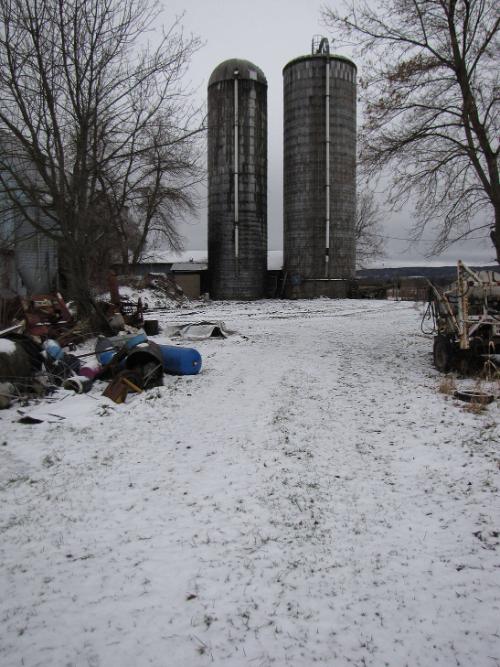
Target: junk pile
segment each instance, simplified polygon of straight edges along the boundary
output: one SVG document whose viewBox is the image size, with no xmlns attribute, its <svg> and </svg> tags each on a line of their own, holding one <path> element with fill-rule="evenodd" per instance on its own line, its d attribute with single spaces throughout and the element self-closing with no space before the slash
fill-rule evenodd
<svg viewBox="0 0 500 667">
<path fill-rule="evenodd" d="M 161 344 L 149 341 L 145 333 L 140 333 L 108 338 L 99 338 L 96 344 L 96 355 L 100 365 L 100 377 L 112 377 L 104 392 L 105 396 L 117 403 L 123 403 L 130 391 L 138 393 L 161 384 L 163 373 L 175 375 L 194 375 L 199 373 L 201 369 L 201 356 L 197 350 Z"/>
<path fill-rule="evenodd" d="M 109 296 L 105 296 L 108 307 L 114 306 L 116 312 L 121 312 L 125 320 L 132 314 L 129 310 L 134 310 L 135 305 L 123 292 L 144 293 L 141 303 L 143 316 L 147 311 L 175 307 L 181 307 L 187 303 L 188 299 L 181 286 L 177 284 L 173 274 L 157 273 L 149 273 L 143 276 L 125 275 L 116 275 L 110 271 L 108 279 Z M 134 325 L 138 326 L 140 322 Z"/>
<path fill-rule="evenodd" d="M 16 400 L 26 403 L 32 398 L 44 396 L 61 387 L 79 393 L 88 392 L 96 380 L 108 382 L 103 394 L 118 403 L 124 402 L 130 392 L 140 393 L 163 383 L 163 374 L 194 375 L 201 371 L 201 356 L 196 349 L 159 344 L 147 338 L 159 334 L 158 320 L 145 320 L 144 316 L 147 306 L 140 298 L 135 302 L 120 295 L 117 276 L 111 272 L 108 277 L 109 300 L 100 302 L 112 333 L 131 331 L 110 337 L 98 337 L 94 353 L 75 354 L 76 345 L 92 335 L 88 325 L 78 321 L 59 293 L 33 295 L 29 297 L 22 297 L 3 290 L 0 294 L 0 409 L 9 407 Z M 148 279 L 172 298 L 180 302 L 185 298 L 181 289 L 165 277 L 149 275 Z M 207 335 L 225 335 L 223 323 L 216 323 Z M 193 340 L 205 338 L 208 332 L 198 331 Z"/>
<path fill-rule="evenodd" d="M 43 339 L 16 332 L 11 329 L 0 332 L 0 408 L 9 408 L 14 400 L 43 396 L 60 387 L 80 393 L 88 392 L 97 379 L 108 382 L 103 394 L 117 403 L 124 403 L 129 392 L 139 393 L 162 384 L 163 374 L 180 375 L 194 375 L 200 373 L 202 361 L 198 350 L 154 343 L 142 332 L 121 335 L 109 338 L 98 337 L 94 352 L 76 355 L 64 350 L 59 341 L 53 338 Z"/>
<path fill-rule="evenodd" d="M 31 337 L 52 338 L 59 338 L 64 334 L 66 343 L 77 342 L 79 338 L 78 325 L 60 293 L 33 295 L 29 297 L 21 297 L 17 295 L 10 297 L 4 297 L 0 299 L 0 328 L 5 325 L 6 329 L 0 332 L 0 336 L 10 330 L 15 331 L 23 330 L 25 334 Z"/>
<path fill-rule="evenodd" d="M 156 290 L 161 295 L 180 304 L 186 303 L 187 299 L 181 287 L 176 282 L 172 274 L 154 273 L 148 273 L 141 282 L 141 287 L 150 288 Z"/>
<path fill-rule="evenodd" d="M 29 336 L 44 339 L 49 338 L 56 339 L 63 345 L 80 343 L 92 334 L 88 322 L 80 321 L 76 319 L 59 292 L 46 294 L 39 294 L 23 297 L 13 294 L 0 294 L 0 329 L 6 328 L 0 332 L 0 336 L 8 330 L 22 331 Z M 141 327 L 145 325 L 144 314 L 146 308 L 140 298 L 135 302 L 119 295 L 117 284 L 115 289 L 110 288 L 111 300 L 99 302 L 111 330 L 116 333 L 125 329 L 126 326 Z"/>
</svg>

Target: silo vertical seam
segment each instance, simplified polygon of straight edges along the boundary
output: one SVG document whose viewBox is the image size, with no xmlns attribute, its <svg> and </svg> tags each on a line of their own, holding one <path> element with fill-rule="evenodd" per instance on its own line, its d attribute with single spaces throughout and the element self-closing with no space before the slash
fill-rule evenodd
<svg viewBox="0 0 500 667">
<path fill-rule="evenodd" d="M 325 92 L 325 158 L 326 162 L 325 177 L 326 216 L 325 245 L 325 277 L 329 277 L 329 257 L 330 235 L 330 58 L 327 54 L 325 71 L 326 75 Z"/>
<path fill-rule="evenodd" d="M 238 259 L 239 253 L 239 127 L 238 80 L 238 70 L 235 70 L 234 75 L 235 76 L 234 81 L 234 250 L 235 258 Z"/>
</svg>

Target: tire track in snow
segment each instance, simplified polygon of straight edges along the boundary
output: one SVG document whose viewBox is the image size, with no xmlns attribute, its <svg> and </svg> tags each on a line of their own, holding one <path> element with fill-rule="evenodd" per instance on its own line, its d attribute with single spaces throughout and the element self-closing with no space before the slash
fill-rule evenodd
<svg viewBox="0 0 500 667">
<path fill-rule="evenodd" d="M 308 641 L 312 625 L 325 629 L 320 617 L 318 600 L 335 599 L 338 593 L 329 581 L 333 571 L 350 566 L 354 549 L 351 536 L 363 532 L 363 517 L 355 511 L 358 497 L 354 487 L 353 469 L 359 469 L 363 456 L 355 448 L 346 456 L 354 443 L 344 440 L 350 433 L 351 420 L 348 414 L 337 439 L 332 438 L 332 417 L 335 407 L 335 398 L 320 377 L 310 373 L 305 350 L 298 349 L 294 340 L 295 355 L 293 368 L 283 374 L 276 392 L 281 400 L 270 425 L 272 434 L 267 440 L 264 450 L 255 449 L 255 458 L 262 458 L 268 476 L 262 485 L 265 493 L 258 496 L 262 507 L 271 510 L 270 522 L 261 526 L 255 537 L 255 545 L 247 548 L 250 554 L 241 560 L 243 568 L 239 573 L 236 565 L 236 580 L 245 579 L 245 585 L 236 597 L 246 603 L 244 610 L 234 610 L 229 618 L 244 618 L 233 630 L 241 642 L 247 641 L 251 630 L 259 629 L 261 646 L 290 627 L 302 641 Z M 340 345 L 342 337 L 335 336 L 323 344 L 324 372 L 335 373 L 340 377 L 339 394 L 349 390 L 353 380 L 344 377 L 349 369 L 349 358 Z M 309 657 L 322 661 L 330 659 L 335 632 L 331 627 L 322 638 L 327 647 Z M 266 608 L 264 596 L 260 593 L 263 577 L 266 590 L 274 590 L 272 608 Z M 303 581 L 307 581 L 307 598 L 314 601 L 311 606 L 300 601 L 303 595 L 294 593 Z M 338 559 L 332 558 L 332 545 L 337 539 L 343 546 Z M 305 322 L 297 336 L 310 341 Z M 277 659 L 298 659 L 293 650 Z M 347 583 L 341 577 L 338 586 L 343 590 Z M 294 648 L 300 653 L 300 640 Z M 257 621 L 252 620 L 257 611 Z M 348 625 L 349 616 L 343 620 Z"/>
<path fill-rule="evenodd" d="M 447 614 L 429 620 L 427 610 L 439 594 L 446 608 L 454 598 L 438 587 L 432 561 L 426 563 L 421 534 L 411 535 L 413 517 L 401 509 L 406 504 L 405 490 L 391 466 L 395 457 L 405 458 L 405 449 L 413 443 L 408 411 L 418 374 L 401 375 L 401 370 L 416 356 L 402 348 L 397 315 L 387 325 L 388 333 L 375 343 L 375 354 L 367 353 L 365 337 L 342 328 L 334 333 L 322 331 L 325 341 L 317 352 L 325 361 L 324 373 L 336 374 L 337 382 L 329 385 L 309 371 L 305 352 L 297 348 L 293 373 L 284 373 L 276 393 L 282 398 L 271 423 L 274 433 L 262 454 L 267 474 L 259 500 L 264 508 L 271 508 L 272 519 L 263 526 L 244 566 L 251 572 L 243 588 L 236 591 L 240 602 L 239 613 L 245 620 L 232 629 L 235 636 L 267 665 L 275 660 L 307 665 L 312 660 L 329 664 L 332 658 L 344 662 L 403 664 L 415 636 L 415 625 L 421 641 L 431 650 L 412 664 L 427 665 L 437 643 L 445 654 L 453 654 L 452 640 L 447 648 L 439 638 Z M 270 653 L 267 647 L 285 633 L 288 637 L 286 651 Z M 364 624 L 378 629 L 378 640 L 362 629 Z M 307 322 L 302 323 L 301 336 L 308 341 Z M 344 411 L 336 414 L 336 400 L 341 398 Z M 262 590 L 264 580 L 264 590 L 272 591 L 272 605 Z M 434 448 L 441 438 L 437 435 L 428 442 Z M 346 633 L 353 637 L 351 645 L 341 639 Z M 354 394 L 351 403 L 345 403 L 346 392 Z M 380 376 L 387 377 L 386 387 L 380 386 Z M 465 616 L 457 615 L 466 630 Z M 245 575 L 236 568 L 236 580 Z M 388 619 L 399 619 L 399 624 L 389 624 Z M 373 368 L 366 369 L 373 356 Z M 307 658 L 301 651 L 307 645 Z"/>
</svg>

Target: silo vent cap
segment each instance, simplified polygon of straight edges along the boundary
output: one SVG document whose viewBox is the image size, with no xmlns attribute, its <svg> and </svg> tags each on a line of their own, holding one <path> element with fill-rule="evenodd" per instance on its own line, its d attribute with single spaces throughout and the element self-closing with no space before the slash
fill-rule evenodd
<svg viewBox="0 0 500 667">
<path fill-rule="evenodd" d="M 330 46 L 328 38 L 320 35 L 314 35 L 312 39 L 311 46 L 311 55 L 324 54 L 330 54 Z"/>
</svg>

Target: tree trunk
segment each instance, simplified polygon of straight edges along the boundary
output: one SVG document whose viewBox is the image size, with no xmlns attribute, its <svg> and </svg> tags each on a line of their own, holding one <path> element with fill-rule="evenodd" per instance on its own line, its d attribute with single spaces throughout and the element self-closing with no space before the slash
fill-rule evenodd
<svg viewBox="0 0 500 667">
<path fill-rule="evenodd" d="M 76 249 L 64 251 L 63 262 L 63 270 L 65 274 L 67 282 L 67 291 L 70 299 L 75 301 L 77 306 L 77 316 L 79 320 L 90 320 L 93 330 L 111 333 L 111 329 L 103 310 L 99 303 L 95 300 L 91 285 L 88 264 L 85 254 Z"/>
<path fill-rule="evenodd" d="M 129 260 L 129 253 L 128 248 L 127 248 L 125 243 L 124 243 L 121 250 L 121 270 L 124 274 L 128 274 L 130 269 Z"/>
<path fill-rule="evenodd" d="M 495 222 L 494 226 L 491 231 L 490 236 L 496 252 L 496 261 L 500 266 L 500 204 L 496 204 L 494 209 L 495 211 Z"/>
</svg>

